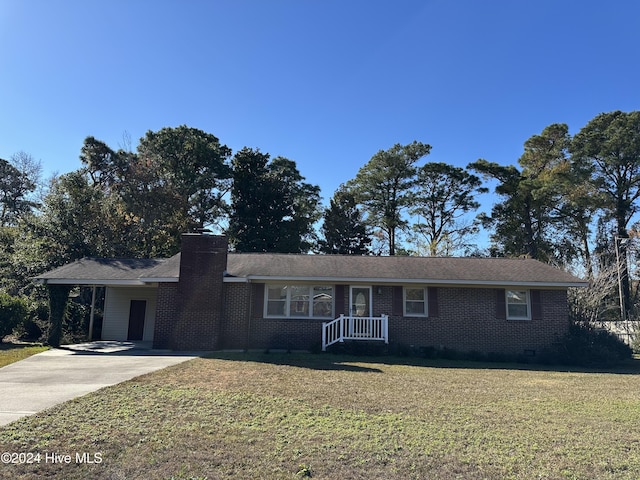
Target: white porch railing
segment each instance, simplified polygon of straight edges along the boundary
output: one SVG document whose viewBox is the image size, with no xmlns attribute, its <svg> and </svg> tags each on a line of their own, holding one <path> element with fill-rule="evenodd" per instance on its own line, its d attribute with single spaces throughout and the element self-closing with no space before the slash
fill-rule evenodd
<svg viewBox="0 0 640 480">
<path fill-rule="evenodd" d="M 367 317 L 347 316 L 342 315 L 331 322 L 324 322 L 322 330 L 322 351 L 326 351 L 327 347 L 335 343 L 342 342 L 345 340 L 376 340 L 383 341 L 388 344 L 388 316 L 384 315 L 377 317 Z"/>
</svg>

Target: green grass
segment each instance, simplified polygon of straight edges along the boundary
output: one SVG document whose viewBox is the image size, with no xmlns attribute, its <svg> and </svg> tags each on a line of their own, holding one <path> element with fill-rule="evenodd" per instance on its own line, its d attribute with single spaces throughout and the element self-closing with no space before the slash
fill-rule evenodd
<svg viewBox="0 0 640 480">
<path fill-rule="evenodd" d="M 0 465 L 0 478 L 33 479 L 48 477 L 70 479 L 160 479 L 221 478 L 290 479 L 307 477 L 325 479 L 536 479 L 640 479 L 640 376 L 635 365 L 623 372 L 575 372 L 529 369 L 518 366 L 411 360 L 412 364 L 401 364 L 405 359 L 351 357 L 326 355 L 248 354 L 221 354 L 215 357 L 198 359 L 111 387 L 0 428 L 0 451 L 72 454 L 73 464 Z M 101 464 L 75 464 L 75 453 L 101 453 Z"/>
<path fill-rule="evenodd" d="M 0 342 L 0 368 L 7 365 L 26 358 L 32 355 L 48 350 L 49 347 L 39 346 L 41 345 L 24 344 L 4 343 Z"/>
</svg>

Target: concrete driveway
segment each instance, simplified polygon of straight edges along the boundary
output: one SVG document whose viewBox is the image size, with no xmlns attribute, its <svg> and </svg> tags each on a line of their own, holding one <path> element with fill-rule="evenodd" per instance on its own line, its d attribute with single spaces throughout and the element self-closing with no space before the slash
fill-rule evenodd
<svg viewBox="0 0 640 480">
<path fill-rule="evenodd" d="M 141 375 L 189 360 L 200 355 L 196 352 L 177 352 L 150 350 L 147 345 L 127 342 L 110 342 L 103 341 L 77 345 L 72 345 L 50 350 L 0 368 L 0 426 L 5 425 L 24 416 L 31 415 L 61 403 L 107 386 L 113 385 Z"/>
</svg>

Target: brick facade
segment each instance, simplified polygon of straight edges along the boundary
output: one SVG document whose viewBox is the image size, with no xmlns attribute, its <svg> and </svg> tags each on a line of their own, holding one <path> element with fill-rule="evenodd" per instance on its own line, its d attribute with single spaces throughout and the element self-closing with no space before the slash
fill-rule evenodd
<svg viewBox="0 0 640 480">
<path fill-rule="evenodd" d="M 496 316 L 497 304 L 495 288 L 448 288 L 438 287 L 438 316 L 423 318 L 390 316 L 389 325 L 389 340 L 402 344 L 421 347 L 449 348 L 465 352 L 476 351 L 485 353 L 534 354 L 549 346 L 569 330 L 567 295 L 566 290 L 540 290 L 540 296 L 542 311 L 541 317 L 530 320 L 510 320 Z"/>
<path fill-rule="evenodd" d="M 421 317 L 405 317 L 397 314 L 398 306 L 394 306 L 393 289 L 399 287 L 381 286 L 379 291 L 375 285 L 372 296 L 374 316 L 389 315 L 389 342 L 410 346 L 422 347 L 448 348 L 460 351 L 476 351 L 485 353 L 534 354 L 553 343 L 568 331 L 568 321 L 567 290 L 540 290 L 541 317 L 530 320 L 510 320 L 496 317 L 497 294 L 496 288 L 436 287 L 438 307 L 437 316 Z M 318 347 L 322 337 L 322 319 L 264 318 L 262 314 L 263 310 L 264 289 L 254 284 L 226 283 L 224 287 L 225 295 L 224 334 L 223 348 L 236 349 L 297 349 L 308 350 Z M 343 305 L 349 305 L 349 285 L 336 289 L 336 294 L 341 294 Z"/>
<path fill-rule="evenodd" d="M 178 284 L 160 284 L 157 304 L 168 307 L 165 312 L 158 308 L 155 326 L 154 347 L 178 350 L 215 350 L 221 348 L 222 319 L 223 313 L 223 276 L 227 263 L 227 251 L 228 247 L 226 237 L 192 234 L 185 234 L 182 238 L 182 250 L 180 264 L 180 274 Z"/>
<path fill-rule="evenodd" d="M 172 339 L 175 333 L 174 329 L 175 321 L 178 315 L 178 294 L 177 283 L 160 283 L 158 289 L 154 334 L 153 347 L 159 349 L 168 349 L 173 348 L 173 343 Z"/>
<path fill-rule="evenodd" d="M 206 235 L 184 235 L 179 282 L 159 284 L 153 347 L 181 350 L 252 349 L 315 349 L 321 344 L 323 319 L 297 318 L 264 318 L 264 284 L 239 281 L 223 282 L 227 259 L 226 238 Z M 530 297 L 536 299 L 535 314 L 533 320 L 508 320 L 499 314 L 501 296 L 505 289 L 444 286 L 431 286 L 428 291 L 430 316 L 426 317 L 403 317 L 401 285 L 374 285 L 372 290 L 373 316 L 389 315 L 389 338 L 392 343 L 416 347 L 448 348 L 460 351 L 476 351 L 486 353 L 533 354 L 550 345 L 568 331 L 567 289 L 541 289 Z M 334 285 L 334 314 L 348 313 L 349 285 Z"/>
</svg>

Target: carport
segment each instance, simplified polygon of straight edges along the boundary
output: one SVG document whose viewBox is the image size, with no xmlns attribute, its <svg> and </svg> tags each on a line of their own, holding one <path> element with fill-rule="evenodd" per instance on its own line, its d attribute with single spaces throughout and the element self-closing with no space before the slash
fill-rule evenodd
<svg viewBox="0 0 640 480">
<path fill-rule="evenodd" d="M 166 282 L 177 281 L 177 277 L 166 277 L 167 272 L 171 272 L 175 261 L 174 257 L 169 259 L 101 259 L 89 258 L 81 259 L 36 277 L 35 281 L 47 285 L 52 303 L 52 325 L 56 320 L 56 311 L 64 312 L 64 305 L 68 300 L 68 292 L 73 286 L 92 287 L 92 298 L 88 340 L 93 339 L 96 301 L 96 288 L 105 286 L 105 298 L 103 324 L 100 338 L 104 340 L 153 342 L 153 338 L 158 281 Z"/>
</svg>

